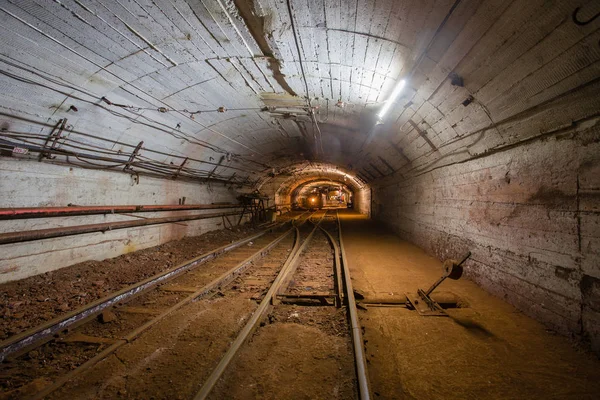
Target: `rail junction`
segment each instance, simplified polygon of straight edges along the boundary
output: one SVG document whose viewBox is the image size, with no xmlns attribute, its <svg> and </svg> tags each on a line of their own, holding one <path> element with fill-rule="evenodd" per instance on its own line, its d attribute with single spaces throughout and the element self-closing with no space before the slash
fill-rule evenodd
<svg viewBox="0 0 600 400">
<path fill-rule="evenodd" d="M 166 323 L 173 331 L 184 329 L 169 322 L 178 313 L 188 314 L 227 313 L 227 308 L 222 309 L 223 301 L 244 304 L 241 311 L 236 308 L 237 322 L 228 333 L 229 337 L 215 352 L 211 347 L 218 338 L 210 338 L 187 351 L 203 353 L 203 368 L 195 368 L 192 381 L 185 390 L 175 387 L 148 396 L 159 398 L 172 395 L 176 398 L 221 398 L 234 375 L 227 370 L 236 369 L 238 355 L 253 345 L 266 327 L 283 321 L 314 327 L 336 325 L 335 334 L 341 338 L 340 370 L 348 376 L 343 378 L 342 395 L 363 399 L 371 399 L 362 340 L 337 210 L 291 212 L 289 217 L 274 223 L 263 224 L 260 230 L 240 240 L 217 248 L 44 323 L 8 338 L 0 344 L 0 356 L 3 362 L 2 379 L 11 384 L 15 398 L 39 399 L 81 395 L 81 387 L 89 376 L 106 374 L 108 381 L 115 378 L 108 372 L 112 359 L 153 335 L 161 335 Z M 52 355 L 43 377 L 45 384 L 35 385 L 40 380 L 39 355 Z M 180 368 L 169 368 L 166 374 L 173 374 L 170 381 L 188 373 L 185 362 L 180 362 Z M 165 342 L 159 339 L 154 350 L 144 349 L 152 354 L 164 351 Z M 99 397 L 110 397 L 110 391 L 99 391 Z M 299 381 L 312 379 L 310 370 Z M 95 382 L 103 388 L 111 385 L 107 382 Z M 148 362 L 148 370 L 160 367 Z M 310 315 L 306 322 L 299 316 Z"/>
</svg>

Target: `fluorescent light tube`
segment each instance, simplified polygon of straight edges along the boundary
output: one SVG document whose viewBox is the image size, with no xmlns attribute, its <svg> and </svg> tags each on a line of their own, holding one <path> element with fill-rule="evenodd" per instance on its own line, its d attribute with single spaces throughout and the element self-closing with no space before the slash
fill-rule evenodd
<svg viewBox="0 0 600 400">
<path fill-rule="evenodd" d="M 392 105 L 395 101 L 402 91 L 406 83 L 407 82 L 403 79 L 398 82 L 398 83 L 391 95 L 389 99 L 388 99 L 383 107 L 378 114 L 377 114 L 380 119 L 383 119 L 384 115 L 388 112 Z"/>
</svg>

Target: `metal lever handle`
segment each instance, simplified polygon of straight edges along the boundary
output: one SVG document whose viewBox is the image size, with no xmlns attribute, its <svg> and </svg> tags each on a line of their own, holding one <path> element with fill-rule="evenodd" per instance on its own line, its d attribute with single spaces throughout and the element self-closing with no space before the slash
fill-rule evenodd
<svg viewBox="0 0 600 400">
<path fill-rule="evenodd" d="M 446 278 L 450 277 L 453 279 L 459 279 L 462 274 L 462 270 L 460 271 L 458 270 L 467 259 L 471 256 L 470 250 L 462 259 L 459 263 L 451 265 L 449 269 L 447 268 L 443 276 L 434 283 L 425 293 L 426 296 L 429 296 Z M 454 272 L 454 277 L 453 275 Z"/>
</svg>

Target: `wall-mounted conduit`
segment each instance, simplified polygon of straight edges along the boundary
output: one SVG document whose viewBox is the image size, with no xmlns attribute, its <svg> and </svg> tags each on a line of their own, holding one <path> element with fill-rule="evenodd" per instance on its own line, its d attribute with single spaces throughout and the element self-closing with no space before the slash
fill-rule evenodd
<svg viewBox="0 0 600 400">
<path fill-rule="evenodd" d="M 244 206 L 237 204 L 192 204 L 188 205 L 119 205 L 85 206 L 51 207 L 27 208 L 0 208 L 0 220 L 39 218 L 75 216 L 112 214 L 127 213 L 150 212 L 184 211 L 218 209 L 226 209 L 241 208 Z"/>
<path fill-rule="evenodd" d="M 56 138 L 55 146 L 49 147 L 31 140 L 46 140 L 46 138 L 29 135 L 12 135 L 2 131 L 2 136 L 12 136 L 10 140 L 0 139 L 0 151 L 25 159 L 29 153 L 36 153 L 40 155 L 38 159 L 51 159 L 55 162 L 68 164 L 89 169 L 108 170 L 120 171 L 136 175 L 143 175 L 161 178 L 190 180 L 195 181 L 222 183 L 226 185 L 234 185 L 251 187 L 256 183 L 247 176 L 228 176 L 216 174 L 210 171 L 190 167 L 189 163 L 183 166 L 154 160 L 139 153 L 149 151 L 138 144 L 131 153 L 117 152 L 99 148 L 93 149 L 88 145 L 75 144 L 73 140 L 69 141 L 66 137 Z M 206 163 L 213 165 L 218 163 Z M 229 166 L 223 165 L 226 169 Z"/>
<path fill-rule="evenodd" d="M 234 212 L 220 213 L 202 214 L 183 216 L 156 218 L 151 218 L 139 220 L 92 224 L 75 226 L 26 231 L 12 232 L 0 234 L 0 244 L 7 244 L 59 237 L 98 232 L 103 232 L 120 229 L 143 226 L 196 220 L 214 218 L 218 218 L 236 215 L 240 215 L 242 212 L 236 211 Z"/>
</svg>

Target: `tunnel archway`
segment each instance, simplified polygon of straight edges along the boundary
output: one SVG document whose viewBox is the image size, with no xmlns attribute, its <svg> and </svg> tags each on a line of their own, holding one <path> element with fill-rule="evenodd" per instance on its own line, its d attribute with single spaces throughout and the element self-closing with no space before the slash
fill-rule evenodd
<svg viewBox="0 0 600 400">
<path fill-rule="evenodd" d="M 328 179 L 315 179 L 315 180 L 302 183 L 292 190 L 290 196 L 292 208 L 302 207 L 307 208 L 313 207 L 315 202 L 319 203 L 318 205 L 325 208 L 334 207 L 353 207 L 354 192 L 344 181 Z"/>
<path fill-rule="evenodd" d="M 294 190 L 308 183 L 317 181 L 332 182 L 337 182 L 345 185 L 352 194 L 354 209 L 359 212 L 370 216 L 371 212 L 371 189 L 370 185 L 361 179 L 354 171 L 329 163 L 304 162 L 292 165 L 284 169 L 276 171 L 280 173 L 265 176 L 257 186 L 259 191 L 268 197 L 276 207 L 286 209 L 291 208 L 293 194 Z"/>
</svg>

